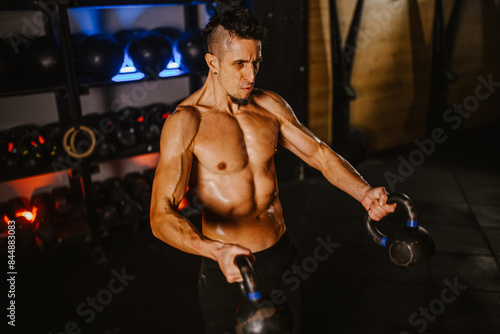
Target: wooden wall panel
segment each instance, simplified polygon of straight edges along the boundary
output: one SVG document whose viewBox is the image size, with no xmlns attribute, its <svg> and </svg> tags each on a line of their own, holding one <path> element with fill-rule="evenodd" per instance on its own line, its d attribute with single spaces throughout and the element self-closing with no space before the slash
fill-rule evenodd
<svg viewBox="0 0 500 334">
<path fill-rule="evenodd" d="M 352 84 L 359 96 L 351 104 L 351 123 L 367 132 L 370 142 L 370 150 L 380 150 L 411 142 L 415 139 L 424 136 L 429 93 L 432 35 L 435 0 L 366 0 L 364 7 L 352 76 Z M 450 86 L 448 103 L 462 103 L 467 96 L 475 94 L 479 76 L 486 78 L 491 74 L 494 81 L 500 81 L 499 62 L 500 34 L 499 3 L 489 0 L 474 1 L 464 0 L 454 54 L 451 65 L 459 80 Z M 329 144 L 331 137 L 331 79 L 329 35 L 329 0 L 309 0 L 309 118 L 308 123 L 311 130 Z M 465 127 L 474 127 L 490 123 L 500 119 L 500 87 L 498 92 L 494 93 L 477 108 L 465 122 Z M 342 36 L 345 40 L 352 17 L 356 1 L 337 0 Z M 454 0 L 444 0 L 446 22 L 450 15 Z"/>
<path fill-rule="evenodd" d="M 464 103 L 468 96 L 475 96 L 476 87 L 480 84 L 478 77 L 483 76 L 486 80 L 490 74 L 494 82 L 500 82 L 500 2 L 491 0 L 480 0 L 472 1 L 464 1 L 464 10 L 452 64 L 452 68 L 458 79 L 450 88 L 450 103 Z M 480 104 L 477 110 L 471 111 L 471 115 L 465 122 L 465 128 L 475 127 L 494 122 L 500 118 L 500 87 L 496 87 L 491 96 Z"/>
<path fill-rule="evenodd" d="M 308 102 L 308 126 L 318 137 L 327 142 L 331 136 L 331 100 L 332 96 L 331 91 L 332 87 L 331 58 L 329 46 L 325 41 L 330 41 L 329 23 L 328 0 L 308 0 L 308 79 L 309 83 Z"/>
</svg>

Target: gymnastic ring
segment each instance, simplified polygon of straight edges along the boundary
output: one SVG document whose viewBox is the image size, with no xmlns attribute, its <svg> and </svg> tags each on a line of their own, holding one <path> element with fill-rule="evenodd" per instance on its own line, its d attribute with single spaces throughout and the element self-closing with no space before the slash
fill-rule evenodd
<svg viewBox="0 0 500 334">
<path fill-rule="evenodd" d="M 81 125 L 78 129 L 75 130 L 71 136 L 70 140 L 70 144 L 71 150 L 75 153 L 81 158 L 83 158 L 87 157 L 93 153 L 96 145 L 96 140 L 94 132 L 89 127 Z M 91 141 L 89 149 L 83 153 L 76 153 L 78 150 L 76 149 L 75 140 L 76 136 L 79 131 L 82 131 L 87 132 L 90 137 Z"/>
<path fill-rule="evenodd" d="M 78 128 L 72 127 L 68 129 L 65 133 L 63 137 L 63 148 L 68 155 L 75 158 L 83 158 L 87 157 L 92 154 L 95 148 L 96 144 L 96 139 L 94 134 L 92 130 L 85 126 L 81 126 Z M 79 131 L 83 131 L 87 132 L 90 137 L 91 141 L 90 148 L 86 151 L 82 153 L 78 153 L 75 147 L 75 139 L 76 135 Z M 68 139 L 71 134 L 70 143 L 68 143 Z"/>
</svg>

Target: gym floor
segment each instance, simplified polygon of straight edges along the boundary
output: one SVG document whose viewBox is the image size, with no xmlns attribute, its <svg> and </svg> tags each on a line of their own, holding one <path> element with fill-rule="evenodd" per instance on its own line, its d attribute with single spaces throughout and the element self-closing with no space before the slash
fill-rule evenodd
<svg viewBox="0 0 500 334">
<path fill-rule="evenodd" d="M 436 244 L 436 255 L 409 271 L 400 269 L 389 263 L 386 251 L 373 243 L 362 225 L 364 210 L 357 202 L 329 184 L 320 175 L 307 169 L 305 179 L 280 181 L 280 195 L 289 232 L 306 264 L 308 274 L 301 280 L 306 294 L 306 333 L 361 333 L 365 334 L 412 333 L 500 333 L 500 154 L 497 146 L 500 141 L 500 126 L 496 124 L 487 128 L 465 131 L 463 135 L 435 145 L 433 152 L 428 145 L 428 155 L 413 153 L 420 149 L 415 144 L 369 155 L 356 169 L 373 185 L 395 186 L 392 190 L 405 193 L 413 200 L 422 225 L 429 231 Z M 97 264 L 80 243 L 68 243 L 19 261 L 16 289 L 16 333 L 86 333 L 101 334 L 124 333 L 202 333 L 202 322 L 196 295 L 196 278 L 200 258 L 177 251 L 153 238 L 146 222 L 138 233 L 123 233 L 109 241 L 107 260 Z M 327 259 L 314 259 L 314 249 L 320 245 L 318 238 L 338 244 Z M 378 225 L 381 229 L 394 227 L 401 215 L 397 213 Z M 402 159 L 412 162 L 413 170 L 402 167 Z"/>
</svg>

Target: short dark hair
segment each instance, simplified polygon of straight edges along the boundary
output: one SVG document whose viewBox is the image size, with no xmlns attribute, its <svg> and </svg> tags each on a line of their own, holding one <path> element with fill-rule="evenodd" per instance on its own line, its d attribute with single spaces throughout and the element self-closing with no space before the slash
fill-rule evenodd
<svg viewBox="0 0 500 334">
<path fill-rule="evenodd" d="M 204 43 L 205 51 L 209 52 L 210 48 L 209 47 L 213 40 L 211 37 L 216 30 L 218 26 L 221 26 L 228 31 L 231 36 L 235 36 L 240 38 L 257 40 L 262 42 L 266 40 L 268 36 L 268 30 L 262 25 L 260 20 L 252 15 L 248 10 L 241 7 L 232 7 L 212 17 L 209 21 L 204 30 Z"/>
</svg>

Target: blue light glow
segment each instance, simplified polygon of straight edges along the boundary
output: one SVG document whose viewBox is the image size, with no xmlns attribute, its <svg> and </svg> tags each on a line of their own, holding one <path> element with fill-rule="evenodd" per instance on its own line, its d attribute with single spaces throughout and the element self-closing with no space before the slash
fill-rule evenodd
<svg viewBox="0 0 500 334">
<path fill-rule="evenodd" d="M 135 73 L 119 74 L 115 75 L 111 80 L 115 82 L 138 81 L 137 80 L 143 79 L 145 76 L 143 73 L 139 72 L 133 72 Z"/>
<path fill-rule="evenodd" d="M 101 19 L 102 15 L 101 12 L 93 8 L 72 8 L 69 12 L 70 17 L 78 29 L 89 36 L 101 32 Z"/>
<path fill-rule="evenodd" d="M 168 63 L 167 68 L 168 69 L 176 69 L 180 67 L 180 64 L 172 61 Z"/>
<path fill-rule="evenodd" d="M 124 60 L 124 61 L 120 70 L 120 73 L 129 73 L 136 72 L 136 69 L 133 63 L 133 62 L 127 53 L 125 53 Z"/>
<path fill-rule="evenodd" d="M 132 61 L 126 53 L 125 57 L 124 62 L 120 71 L 116 76 L 112 78 L 112 81 L 117 82 L 136 81 L 144 78 L 145 74 L 138 71 L 134 66 Z M 180 64 L 173 61 L 171 61 L 164 70 L 159 73 L 159 77 L 172 77 L 177 76 L 183 74 L 183 70 L 180 70 Z"/>
<path fill-rule="evenodd" d="M 145 75 L 137 70 L 134 65 L 133 62 L 126 52 L 123 64 L 118 74 L 111 80 L 117 82 L 134 81 L 139 80 L 145 77 Z M 174 61 L 170 61 L 165 69 L 159 73 L 159 77 L 169 77 L 178 76 L 184 73 L 180 70 L 180 64 Z"/>
<path fill-rule="evenodd" d="M 133 66 L 125 66 L 120 69 L 120 73 L 124 74 L 125 73 L 132 73 L 137 71 L 135 67 Z"/>
<path fill-rule="evenodd" d="M 162 71 L 159 74 L 160 77 L 170 77 L 177 76 L 183 73 L 180 69 L 166 69 Z"/>
</svg>

